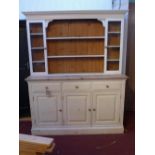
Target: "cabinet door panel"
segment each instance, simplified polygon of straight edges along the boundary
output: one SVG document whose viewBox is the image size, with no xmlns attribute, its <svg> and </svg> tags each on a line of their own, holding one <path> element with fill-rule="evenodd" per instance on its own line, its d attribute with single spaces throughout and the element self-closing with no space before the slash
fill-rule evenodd
<svg viewBox="0 0 155 155">
<path fill-rule="evenodd" d="M 65 116 L 65 123 L 69 125 L 87 125 L 89 124 L 90 126 L 90 115 L 91 115 L 89 111 L 90 107 L 90 95 L 86 93 L 65 93 L 64 111 L 65 115 L 64 118 Z"/>
<path fill-rule="evenodd" d="M 36 123 L 39 125 L 50 125 L 55 124 L 53 125 L 58 125 L 62 123 L 62 112 L 58 111 L 63 108 L 62 107 L 60 103 L 60 97 L 59 95 L 55 93 L 54 95 L 52 92 L 52 96 L 38 95 L 35 96 L 35 109 Z"/>
<path fill-rule="evenodd" d="M 100 124 L 104 124 L 115 123 L 119 121 L 119 110 L 120 98 L 120 94 L 115 92 L 113 93 L 103 93 L 99 92 L 101 93 L 94 93 L 93 98 L 93 124 L 100 125 Z"/>
</svg>

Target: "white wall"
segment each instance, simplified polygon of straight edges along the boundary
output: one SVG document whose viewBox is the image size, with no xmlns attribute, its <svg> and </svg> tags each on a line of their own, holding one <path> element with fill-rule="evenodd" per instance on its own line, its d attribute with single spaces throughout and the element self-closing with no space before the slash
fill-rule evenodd
<svg viewBox="0 0 155 155">
<path fill-rule="evenodd" d="M 19 18 L 21 19 L 25 19 L 24 15 L 21 13 L 24 11 L 49 11 L 66 10 L 101 10 L 110 9 L 112 8 L 112 4 L 111 1 L 113 0 L 19 0 Z"/>
<path fill-rule="evenodd" d="M 19 0 L 19 19 L 25 19 L 25 17 L 22 13 L 22 12 L 27 11 L 52 11 L 69 10 L 111 10 L 112 8 L 112 1 L 114 1 L 116 4 L 114 6 L 115 9 L 118 9 L 118 4 L 119 0 L 23 0 Z M 128 0 L 121 0 L 123 4 L 125 4 L 123 8 L 119 8 L 122 9 L 127 9 L 128 7 Z"/>
</svg>

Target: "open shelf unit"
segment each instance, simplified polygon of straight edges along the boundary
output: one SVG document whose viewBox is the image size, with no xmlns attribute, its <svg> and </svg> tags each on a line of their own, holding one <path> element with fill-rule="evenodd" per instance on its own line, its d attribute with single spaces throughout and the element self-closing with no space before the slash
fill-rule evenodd
<svg viewBox="0 0 155 155">
<path fill-rule="evenodd" d="M 104 48 L 105 30 L 101 23 L 95 19 L 91 20 L 83 20 L 77 19 L 79 20 L 56 20 L 49 23 L 46 32 L 47 47 L 48 69 L 48 73 L 90 73 L 101 72 L 101 74 L 104 70 Z"/>
<path fill-rule="evenodd" d="M 107 39 L 107 60 L 106 64 L 107 68 L 106 67 L 107 71 L 118 71 L 120 67 L 120 56 L 121 40 L 121 21 L 114 20 L 114 21 L 109 20 L 108 23 L 108 28 L 107 32 L 108 30 Z"/>
<path fill-rule="evenodd" d="M 29 41 L 30 45 L 29 49 L 30 49 L 29 53 L 31 54 L 32 62 L 31 60 L 32 64 L 32 71 L 35 73 L 44 73 L 45 71 L 45 60 L 46 62 L 44 52 L 45 47 L 44 40 L 43 27 L 43 23 L 41 22 L 31 22 L 33 23 L 29 23 L 29 34 L 30 32 L 29 39 L 30 37 Z"/>
<path fill-rule="evenodd" d="M 120 68 L 122 53 L 122 19 L 113 19 L 100 20 L 92 18 L 93 19 L 61 19 L 48 21 L 48 23 L 44 21 L 32 21 L 28 22 L 30 43 L 29 42 L 30 47 L 31 63 L 31 70 L 32 74 L 39 73 L 47 74 L 76 73 L 96 73 L 107 74 L 111 72 L 116 73 L 120 73 L 122 68 Z"/>
</svg>

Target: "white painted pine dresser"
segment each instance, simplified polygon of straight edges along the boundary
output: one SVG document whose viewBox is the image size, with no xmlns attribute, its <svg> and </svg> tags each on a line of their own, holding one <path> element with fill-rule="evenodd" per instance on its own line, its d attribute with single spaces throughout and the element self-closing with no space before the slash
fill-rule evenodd
<svg viewBox="0 0 155 155">
<path fill-rule="evenodd" d="M 85 134 L 96 134 L 119 133 L 123 133 L 124 129 L 123 124 L 124 105 L 125 93 L 125 84 L 127 78 L 125 74 L 126 54 L 126 46 L 127 30 L 126 11 L 62 11 L 56 12 L 25 12 L 27 23 L 27 30 L 29 53 L 29 58 L 31 75 L 26 79 L 28 83 L 30 103 L 32 122 L 32 134 L 43 135 Z"/>
</svg>

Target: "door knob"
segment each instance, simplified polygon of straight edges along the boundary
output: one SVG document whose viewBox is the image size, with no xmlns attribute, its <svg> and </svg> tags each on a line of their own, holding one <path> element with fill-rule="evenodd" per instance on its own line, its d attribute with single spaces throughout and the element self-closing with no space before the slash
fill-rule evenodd
<svg viewBox="0 0 155 155">
<path fill-rule="evenodd" d="M 109 88 L 109 85 L 106 85 L 106 88 Z"/>
<path fill-rule="evenodd" d="M 80 88 L 78 87 L 80 86 L 75 86 L 76 89 Z"/>
</svg>

